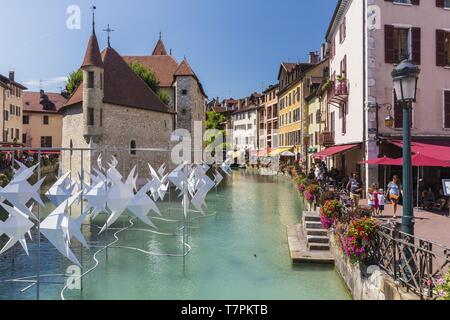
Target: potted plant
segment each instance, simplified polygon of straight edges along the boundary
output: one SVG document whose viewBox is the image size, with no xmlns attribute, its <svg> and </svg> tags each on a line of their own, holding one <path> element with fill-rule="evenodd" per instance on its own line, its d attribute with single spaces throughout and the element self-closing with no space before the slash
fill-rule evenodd
<svg viewBox="0 0 450 320">
<path fill-rule="evenodd" d="M 324 228 L 328 230 L 333 227 L 333 226 L 340 216 L 343 208 L 341 202 L 335 199 L 333 200 L 327 200 L 321 208 L 320 211 L 320 219 L 322 224 Z"/>
<path fill-rule="evenodd" d="M 437 283 L 436 288 L 435 288 L 437 296 L 437 300 L 444 301 L 449 301 L 450 299 L 450 269 L 447 274 L 444 278 L 439 278 L 436 283 Z"/>
<path fill-rule="evenodd" d="M 343 254 L 348 257 L 353 264 L 361 262 L 367 257 L 367 251 L 368 245 L 375 235 L 379 227 L 376 219 L 367 217 L 360 218 L 357 218 L 351 221 L 345 228 L 341 228 L 339 237 L 338 237 L 341 242 L 341 249 Z"/>
<path fill-rule="evenodd" d="M 320 186 L 316 184 L 312 183 L 312 184 L 307 185 L 303 194 L 304 195 L 304 199 L 308 202 L 310 211 L 315 211 L 316 209 L 316 203 L 320 194 Z"/>
</svg>

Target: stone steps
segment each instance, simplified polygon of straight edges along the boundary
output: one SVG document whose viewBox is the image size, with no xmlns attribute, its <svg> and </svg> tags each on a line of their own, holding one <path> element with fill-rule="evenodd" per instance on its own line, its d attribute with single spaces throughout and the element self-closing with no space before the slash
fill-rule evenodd
<svg viewBox="0 0 450 320">
<path fill-rule="evenodd" d="M 307 236 L 307 239 L 308 243 L 321 244 L 329 244 L 330 239 L 329 238 L 328 236 Z"/>
<path fill-rule="evenodd" d="M 305 222 L 305 227 L 306 229 L 323 230 L 323 226 L 322 226 L 321 222 Z"/>
<path fill-rule="evenodd" d="M 326 230 L 312 229 L 306 229 L 306 235 L 309 236 L 328 236 L 328 232 Z"/>
<path fill-rule="evenodd" d="M 312 251 L 330 251 L 330 246 L 329 244 L 313 243 L 309 243 L 308 241 L 308 248 Z"/>
<path fill-rule="evenodd" d="M 306 242 L 307 248 L 311 251 L 320 251 L 318 252 L 330 251 L 330 239 L 327 230 L 323 228 L 323 227 L 320 221 L 320 215 L 316 212 L 305 212 L 303 218 L 303 232 L 306 237 Z"/>
</svg>

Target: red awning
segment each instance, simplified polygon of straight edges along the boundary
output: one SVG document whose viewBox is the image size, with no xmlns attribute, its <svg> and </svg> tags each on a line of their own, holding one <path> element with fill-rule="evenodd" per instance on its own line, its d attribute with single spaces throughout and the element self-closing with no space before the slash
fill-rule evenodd
<svg viewBox="0 0 450 320">
<path fill-rule="evenodd" d="M 376 165 L 397 165 L 398 161 L 398 159 L 396 159 L 390 158 L 385 156 L 385 157 L 373 159 L 367 161 L 363 161 L 359 163 L 361 164 Z"/>
<path fill-rule="evenodd" d="M 61 153 L 61 151 L 40 151 L 41 155 L 60 155 Z M 26 150 L 25 152 L 29 153 L 30 154 L 38 154 L 39 152 L 35 150 Z"/>
<path fill-rule="evenodd" d="M 312 156 L 316 159 L 323 159 L 334 155 L 343 153 L 359 147 L 359 144 L 351 144 L 353 145 L 348 145 L 334 146 L 321 151 Z"/>
<path fill-rule="evenodd" d="M 411 159 L 412 165 L 412 166 L 417 167 L 450 167 L 450 163 L 441 160 L 426 156 L 420 153 L 414 154 Z M 394 165 L 401 166 L 403 166 L 403 162 L 404 164 L 403 158 L 399 158 L 401 159 L 397 159 Z"/>
<path fill-rule="evenodd" d="M 413 153 L 420 153 L 427 156 L 435 159 L 439 159 L 443 161 L 450 162 L 450 141 L 441 141 L 435 140 L 437 141 L 416 141 L 412 142 L 411 147 Z M 389 142 L 394 145 L 399 146 L 397 147 L 403 148 L 403 140 L 390 140 Z"/>
</svg>

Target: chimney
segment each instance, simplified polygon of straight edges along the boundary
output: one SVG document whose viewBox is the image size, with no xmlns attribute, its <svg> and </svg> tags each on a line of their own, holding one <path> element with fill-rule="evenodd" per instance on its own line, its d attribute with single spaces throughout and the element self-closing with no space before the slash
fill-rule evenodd
<svg viewBox="0 0 450 320">
<path fill-rule="evenodd" d="M 14 81 L 15 81 L 15 72 L 14 71 L 10 71 L 9 74 L 9 80 Z"/>
<path fill-rule="evenodd" d="M 309 63 L 312 64 L 317 64 L 319 61 L 319 56 L 317 52 L 310 52 L 309 55 Z"/>
</svg>

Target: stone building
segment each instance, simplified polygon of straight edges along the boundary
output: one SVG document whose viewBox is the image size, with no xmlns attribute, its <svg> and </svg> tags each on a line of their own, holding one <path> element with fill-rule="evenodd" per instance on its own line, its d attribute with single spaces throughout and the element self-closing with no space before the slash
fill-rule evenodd
<svg viewBox="0 0 450 320">
<path fill-rule="evenodd" d="M 2 130 L 2 144 L 9 144 L 14 143 L 18 144 L 21 143 L 23 130 L 22 125 L 23 97 L 22 96 L 23 90 L 26 90 L 27 88 L 15 81 L 15 74 L 12 70 L 7 77 L 0 74 L 0 97 L 1 101 L 0 104 L 2 111 L 0 114 L 0 118 Z"/>
<path fill-rule="evenodd" d="M 109 46 L 100 53 L 98 42 L 94 31 L 90 38 L 81 68 L 83 73 L 83 82 L 75 91 L 60 111 L 63 115 L 63 134 L 62 143 L 63 147 L 84 148 L 91 146 L 97 151 L 83 151 L 83 169 L 87 174 L 93 165 L 97 165 L 97 159 L 100 152 L 103 156 L 104 165 L 111 160 L 111 154 L 117 158 L 119 171 L 125 176 L 136 165 L 140 179 L 148 176 L 148 161 L 157 168 L 163 163 L 169 163 L 171 153 L 160 151 L 143 151 L 138 148 L 155 148 L 168 150 L 171 145 L 171 134 L 174 127 L 175 113 L 168 108 L 139 76 L 134 73 L 127 63 L 114 49 Z M 81 152 L 74 151 L 72 158 L 67 150 L 62 156 L 63 170 L 81 171 Z"/>
<path fill-rule="evenodd" d="M 60 148 L 62 145 L 62 128 L 63 116 L 59 111 L 66 102 L 67 99 L 58 93 L 47 93 L 42 90 L 39 92 L 24 92 L 23 95 L 24 106 L 23 111 L 23 127 L 22 142 L 27 147 L 37 148 L 41 147 L 46 148 Z"/>
<path fill-rule="evenodd" d="M 170 98 L 169 107 L 172 111 L 176 112 L 176 129 L 187 129 L 192 135 L 194 128 L 194 122 L 201 122 L 203 129 L 206 116 L 206 101 L 207 97 L 200 81 L 186 58 L 179 64 L 172 55 L 168 53 L 160 36 L 151 56 L 124 56 L 123 58 L 127 63 L 138 62 L 153 72 L 157 78 L 159 82 L 160 89 L 166 92 Z"/>
</svg>

